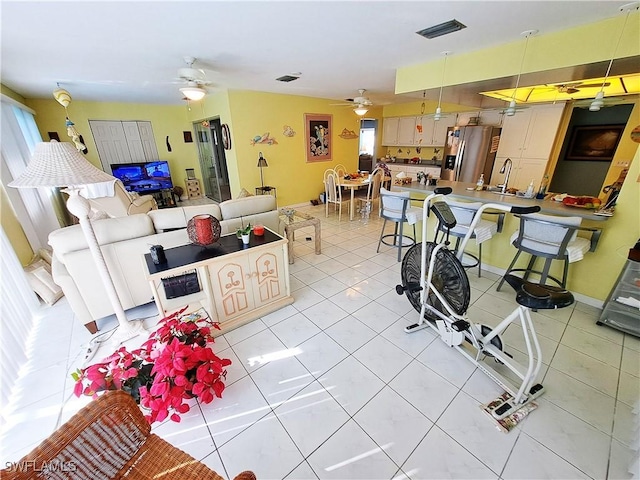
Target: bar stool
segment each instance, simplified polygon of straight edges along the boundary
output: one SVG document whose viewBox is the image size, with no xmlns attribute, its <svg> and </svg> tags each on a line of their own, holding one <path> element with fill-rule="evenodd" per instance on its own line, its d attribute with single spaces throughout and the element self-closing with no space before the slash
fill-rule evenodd
<svg viewBox="0 0 640 480">
<path fill-rule="evenodd" d="M 518 249 L 504 276 L 516 271 L 524 272 L 523 278 L 527 279 L 531 273 L 540 275 L 540 284 L 546 284 L 547 279 L 551 279 L 564 289 L 566 285 L 569 264 L 581 260 L 588 251 L 594 252 L 601 233 L 601 229 L 581 227 L 581 217 L 561 217 L 536 213 L 520 216 L 520 227 L 511 237 L 510 242 Z M 561 280 L 549 275 L 549 269 L 553 260 L 563 260 L 563 275 Z M 523 252 L 529 253 L 531 257 L 526 269 L 517 269 L 513 268 L 519 256 Z M 542 271 L 534 270 L 535 263 L 538 257 L 544 257 L 545 261 Z M 576 235 L 578 231 L 584 231 L 592 233 L 590 240 Z M 499 291 L 505 280 L 503 276 L 495 290 Z"/>
<path fill-rule="evenodd" d="M 398 249 L 398 262 L 401 261 L 402 248 L 410 247 L 416 244 L 416 229 L 415 225 L 417 221 L 422 219 L 423 208 L 411 207 L 409 192 L 391 192 L 381 186 L 380 191 L 380 215 L 384 220 L 376 253 L 379 252 L 380 245 L 383 243 Z M 394 222 L 394 233 L 385 235 L 384 232 L 388 220 Z M 404 234 L 404 223 L 406 222 L 413 226 L 413 237 Z M 392 239 L 391 243 L 385 239 Z"/>
<path fill-rule="evenodd" d="M 482 243 L 490 239 L 497 233 L 502 232 L 505 212 L 483 212 L 487 215 L 496 215 L 496 221 L 483 218 L 477 224 L 470 238 L 475 239 L 478 246 L 478 256 L 469 253 L 464 254 L 472 258 L 475 262 L 463 266 L 466 268 L 478 267 L 478 277 L 482 277 L 481 276 Z M 456 237 L 455 251 L 457 252 L 462 238 L 467 234 L 470 225 L 478 209 L 482 206 L 482 202 L 459 202 L 446 198 L 443 200 L 449 205 L 452 212 L 456 218 L 456 226 L 449 231 L 449 235 Z M 445 235 L 447 230 L 442 224 L 438 223 L 436 227 L 436 242 L 438 242 L 438 233 Z"/>
</svg>

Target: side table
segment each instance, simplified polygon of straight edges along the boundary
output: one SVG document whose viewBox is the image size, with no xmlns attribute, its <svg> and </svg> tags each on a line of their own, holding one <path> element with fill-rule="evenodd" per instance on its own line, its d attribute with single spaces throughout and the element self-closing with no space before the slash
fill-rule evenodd
<svg viewBox="0 0 640 480">
<path fill-rule="evenodd" d="M 294 264 L 294 233 L 297 229 L 310 226 L 313 226 L 315 231 L 315 251 L 316 255 L 321 254 L 321 223 L 319 219 L 297 210 L 288 211 L 286 215 L 282 209 L 281 211 L 282 215 L 280 217 L 283 221 L 285 225 L 284 229 L 288 242 L 288 255 L 290 264 Z"/>
<path fill-rule="evenodd" d="M 262 186 L 260 187 L 256 187 L 255 190 L 255 194 L 258 195 L 273 194 L 274 197 L 277 198 L 276 191 L 276 187 L 268 186 Z"/>
</svg>

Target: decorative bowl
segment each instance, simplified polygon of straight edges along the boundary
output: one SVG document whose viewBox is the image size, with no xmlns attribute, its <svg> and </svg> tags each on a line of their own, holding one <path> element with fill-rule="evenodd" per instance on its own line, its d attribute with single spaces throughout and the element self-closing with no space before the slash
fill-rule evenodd
<svg viewBox="0 0 640 480">
<path fill-rule="evenodd" d="M 192 244 L 206 247 L 207 246 L 215 243 L 219 240 L 221 232 L 221 226 L 218 220 L 214 216 L 205 214 L 195 216 L 188 221 L 187 228 L 188 238 Z"/>
</svg>

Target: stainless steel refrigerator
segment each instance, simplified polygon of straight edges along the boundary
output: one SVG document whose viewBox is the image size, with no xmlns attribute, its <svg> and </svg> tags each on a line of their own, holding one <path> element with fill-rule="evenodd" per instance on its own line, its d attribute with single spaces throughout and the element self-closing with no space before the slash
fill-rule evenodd
<svg viewBox="0 0 640 480">
<path fill-rule="evenodd" d="M 501 128 L 492 126 L 480 126 L 453 127 L 448 129 L 440 178 L 444 180 L 452 180 L 469 183 L 476 183 L 482 173 L 486 182 L 489 183 L 495 159 L 501 132 Z"/>
</svg>

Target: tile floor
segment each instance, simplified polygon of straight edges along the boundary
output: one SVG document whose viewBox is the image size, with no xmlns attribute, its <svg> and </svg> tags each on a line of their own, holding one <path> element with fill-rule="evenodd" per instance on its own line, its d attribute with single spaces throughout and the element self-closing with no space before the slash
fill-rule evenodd
<svg viewBox="0 0 640 480">
<path fill-rule="evenodd" d="M 639 400 L 640 339 L 594 323 L 599 310 L 581 303 L 556 311 L 533 313 L 543 350 L 545 394 L 539 399 L 539 408 L 508 434 L 501 433 L 478 407 L 501 393 L 498 387 L 456 352 L 437 339 L 429 329 L 406 335 L 403 326 L 416 322 L 418 313 L 392 289 L 400 279 L 400 265 L 389 247 L 375 254 L 380 222 L 375 217 L 367 224 L 324 216 L 323 206 L 304 208 L 322 219 L 323 255 L 313 253 L 312 232 L 296 231 L 295 262 L 291 267 L 291 287 L 295 303 L 217 338 L 215 352 L 232 360 L 223 397 L 208 405 L 195 405 L 179 424 L 167 421 L 152 430 L 229 479 L 244 469 L 252 469 L 260 479 L 484 478 L 516 479 L 633 478 L 629 469 L 635 459 L 637 467 L 638 417 L 632 410 Z M 28 349 L 32 358 L 19 380 L 14 401 L 2 415 L 10 420 L 1 435 L 2 463 L 24 455 L 89 400 L 74 398 L 69 373 L 82 363 L 89 336 L 63 300 L 44 310 Z M 496 274 L 485 273 L 481 279 L 471 270 L 472 302 L 469 312 L 474 321 L 494 325 L 516 305 L 508 288 L 495 292 Z M 150 327 L 156 320 L 153 304 L 128 312 L 130 318 L 151 317 L 146 322 Z M 518 356 L 520 345 L 515 325 L 504 335 L 511 352 Z M 114 320 L 105 318 L 104 329 Z"/>
</svg>

